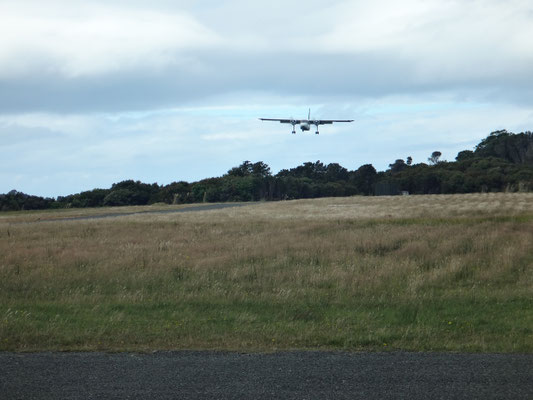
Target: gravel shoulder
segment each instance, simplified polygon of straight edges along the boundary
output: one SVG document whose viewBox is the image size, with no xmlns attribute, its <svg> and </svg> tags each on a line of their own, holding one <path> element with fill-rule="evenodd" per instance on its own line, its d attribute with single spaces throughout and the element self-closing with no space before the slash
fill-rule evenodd
<svg viewBox="0 0 533 400">
<path fill-rule="evenodd" d="M 244 354 L 223 352 L 182 351 L 178 352 L 157 352 L 149 354 L 129 353 L 0 353 L 0 399 L 80 399 L 96 398 L 117 399 L 169 399 L 176 398 L 199 399 L 273 399 L 349 399 L 446 399 L 457 398 L 480 399 L 533 399 L 533 355 L 515 354 L 463 354 L 394 352 L 386 353 L 294 352 Z"/>
</svg>

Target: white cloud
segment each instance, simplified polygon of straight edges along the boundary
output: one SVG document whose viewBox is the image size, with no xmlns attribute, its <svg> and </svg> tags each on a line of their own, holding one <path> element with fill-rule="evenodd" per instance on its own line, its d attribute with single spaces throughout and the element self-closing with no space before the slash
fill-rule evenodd
<svg viewBox="0 0 533 400">
<path fill-rule="evenodd" d="M 187 52 L 195 49 L 218 45 L 220 39 L 211 31 L 185 12 L 167 13 L 155 10 L 132 8 L 120 8 L 104 3 L 99 4 L 81 1 L 58 2 L 22 1 L 0 4 L 0 77 L 12 77 L 25 74 L 60 73 L 70 78 L 98 74 L 102 74 L 141 67 L 153 69 L 163 68 L 169 65 L 177 64 L 181 65 L 191 63 L 193 69 L 194 61 Z"/>
<path fill-rule="evenodd" d="M 265 2 L 248 2 L 233 0 L 227 2 L 155 1 L 149 6 L 142 2 L 84 2 L 77 0 L 67 2 L 23 0 L 0 4 L 0 112 L 67 112 L 140 110 L 178 107 L 231 93 L 270 93 L 280 96 L 293 96 L 302 99 L 319 97 L 318 102 L 343 97 L 377 98 L 394 94 L 449 92 L 482 99 L 489 94 L 503 102 L 516 101 L 531 104 L 533 57 L 533 14 L 527 2 L 516 0 L 502 3 L 492 0 L 462 1 L 455 0 L 357 1 L 297 1 L 267 6 Z"/>
<path fill-rule="evenodd" d="M 533 18 L 531 2 L 520 0 L 502 2 L 490 0 L 471 1 L 409 0 L 400 2 L 388 0 L 379 0 L 371 2 L 345 2 L 337 6 L 336 13 L 339 17 L 332 30 L 318 38 L 320 51 L 339 53 L 354 53 L 363 52 L 387 54 L 393 65 L 395 60 L 407 61 L 413 67 L 413 76 L 417 81 L 438 80 L 443 78 L 461 81 L 467 79 L 504 77 L 517 71 L 529 74 L 533 65 L 533 42 L 529 38 L 533 37 Z"/>
</svg>

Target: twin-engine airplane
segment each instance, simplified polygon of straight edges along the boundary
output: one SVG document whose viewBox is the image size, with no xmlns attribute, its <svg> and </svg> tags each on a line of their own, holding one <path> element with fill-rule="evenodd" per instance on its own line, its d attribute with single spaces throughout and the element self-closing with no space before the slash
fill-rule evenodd
<svg viewBox="0 0 533 400">
<path fill-rule="evenodd" d="M 353 120 L 312 120 L 310 117 L 310 110 L 309 108 L 308 119 L 298 120 L 292 119 L 279 119 L 263 118 L 259 118 L 260 120 L 265 121 L 278 121 L 281 123 L 285 123 L 292 124 L 293 127 L 292 134 L 296 134 L 295 127 L 296 125 L 300 125 L 300 129 L 303 131 L 309 131 L 311 125 L 316 125 L 316 134 L 319 134 L 318 127 L 319 125 L 332 124 L 335 122 L 353 122 Z"/>
</svg>

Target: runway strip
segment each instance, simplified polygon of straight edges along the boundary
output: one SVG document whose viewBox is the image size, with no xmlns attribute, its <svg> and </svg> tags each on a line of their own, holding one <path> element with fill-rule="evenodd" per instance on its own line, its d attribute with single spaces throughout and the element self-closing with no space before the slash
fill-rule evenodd
<svg viewBox="0 0 533 400">
<path fill-rule="evenodd" d="M 224 203 L 222 204 L 208 204 L 196 205 L 178 209 L 162 210 L 151 210 L 134 212 L 116 213 L 111 213 L 83 216 L 56 218 L 44 219 L 40 219 L 36 221 L 22 222 L 26 223 L 60 221 L 69 221 L 88 220 L 109 218 L 134 215 L 157 214 L 166 214 L 213 210 L 236 207 L 240 207 L 246 205 L 255 204 L 253 203 Z"/>
<path fill-rule="evenodd" d="M 525 399 L 533 399 L 533 355 L 413 353 L 395 352 L 383 353 L 283 352 L 270 354 L 184 351 L 180 352 L 158 352 L 150 354 L 124 353 L 0 353 L 0 399 L 85 399 L 89 398 L 128 399 L 315 399 Z"/>
</svg>

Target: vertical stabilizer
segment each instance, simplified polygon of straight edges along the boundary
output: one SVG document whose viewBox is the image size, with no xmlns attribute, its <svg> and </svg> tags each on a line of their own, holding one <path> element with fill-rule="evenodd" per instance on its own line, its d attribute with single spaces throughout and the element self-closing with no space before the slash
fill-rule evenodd
<svg viewBox="0 0 533 400">
<path fill-rule="evenodd" d="M 308 116 L 308 120 L 310 120 L 310 109 L 309 107 Z"/>
</svg>

